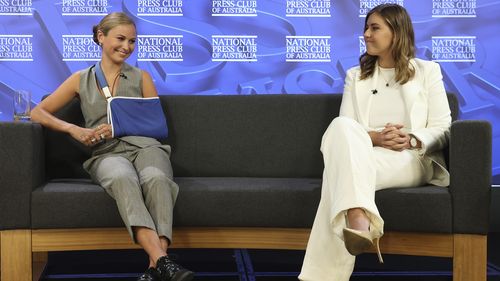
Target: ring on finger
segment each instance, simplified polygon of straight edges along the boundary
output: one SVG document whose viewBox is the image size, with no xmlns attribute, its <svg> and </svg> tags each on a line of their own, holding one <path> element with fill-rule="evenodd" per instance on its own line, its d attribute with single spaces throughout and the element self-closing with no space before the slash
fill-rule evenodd
<svg viewBox="0 0 500 281">
<path fill-rule="evenodd" d="M 102 140 L 106 138 L 104 137 L 106 137 L 104 133 L 102 133 L 101 132 L 100 137 Z"/>
<path fill-rule="evenodd" d="M 96 138 L 92 138 L 91 141 L 93 143 L 97 142 L 96 141 Z"/>
</svg>

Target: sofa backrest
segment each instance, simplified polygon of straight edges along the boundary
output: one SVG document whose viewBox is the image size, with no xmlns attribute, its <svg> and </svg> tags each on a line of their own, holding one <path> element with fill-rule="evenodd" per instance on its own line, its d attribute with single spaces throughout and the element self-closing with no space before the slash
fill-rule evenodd
<svg viewBox="0 0 500 281">
<path fill-rule="evenodd" d="M 303 177 L 319 178 L 322 174 L 323 165 L 321 153 L 319 149 L 322 135 L 333 118 L 338 117 L 342 95 L 335 94 L 294 95 L 252 95 L 190 96 L 164 95 L 160 96 L 166 115 L 169 128 L 169 137 L 164 142 L 172 146 L 171 160 L 175 176 L 222 177 Z M 77 178 L 88 177 L 81 165 L 90 155 L 90 150 L 64 134 L 45 130 L 47 178 Z M 76 99 L 56 114 L 59 118 L 81 125 L 83 121 L 78 100 Z M 458 112 L 458 104 L 456 98 L 450 95 L 450 105 L 455 120 Z"/>
<path fill-rule="evenodd" d="M 319 148 L 322 134 L 334 117 L 338 116 L 341 99 L 341 95 L 252 95 L 250 96 L 193 96 L 161 97 L 165 101 L 170 133 L 168 142 L 173 147 L 172 162 L 175 175 L 184 176 L 224 176 L 247 177 L 320 177 L 322 170 L 322 160 Z"/>
</svg>

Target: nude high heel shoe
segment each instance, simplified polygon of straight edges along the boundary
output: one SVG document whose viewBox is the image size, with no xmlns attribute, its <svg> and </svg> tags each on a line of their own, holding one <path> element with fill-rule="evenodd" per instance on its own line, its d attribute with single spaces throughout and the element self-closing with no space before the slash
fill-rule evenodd
<svg viewBox="0 0 500 281">
<path fill-rule="evenodd" d="M 383 263 L 383 259 L 380 250 L 379 242 L 380 238 L 374 238 L 374 234 L 369 231 L 362 231 L 349 228 L 349 225 L 347 215 L 346 216 L 346 225 L 348 226 L 343 229 L 344 240 L 345 246 L 348 252 L 352 255 L 357 255 L 365 252 L 372 247 L 376 246 L 378 258 L 380 263 Z"/>
</svg>

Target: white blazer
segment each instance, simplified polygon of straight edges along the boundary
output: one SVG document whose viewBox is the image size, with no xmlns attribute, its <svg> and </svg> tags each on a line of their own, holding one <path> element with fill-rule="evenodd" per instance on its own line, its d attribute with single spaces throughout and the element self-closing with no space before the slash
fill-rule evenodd
<svg viewBox="0 0 500 281">
<path fill-rule="evenodd" d="M 440 186 L 449 186 L 449 174 L 446 168 L 442 150 L 449 140 L 449 130 L 451 122 L 451 114 L 442 78 L 440 67 L 437 63 L 413 58 L 410 63 L 415 69 L 415 76 L 401 87 L 402 94 L 411 125 L 408 131 L 422 142 L 422 148 L 419 152 L 423 159 L 423 163 L 433 166 L 434 174 L 429 183 Z M 348 117 L 357 121 L 369 131 L 374 129 L 368 127 L 370 109 L 373 96 L 372 91 L 378 86 L 379 72 L 377 67 L 372 77 L 363 80 L 359 79 L 361 71 L 359 65 L 348 70 L 345 80 L 344 92 L 340 110 L 340 116 Z"/>
</svg>

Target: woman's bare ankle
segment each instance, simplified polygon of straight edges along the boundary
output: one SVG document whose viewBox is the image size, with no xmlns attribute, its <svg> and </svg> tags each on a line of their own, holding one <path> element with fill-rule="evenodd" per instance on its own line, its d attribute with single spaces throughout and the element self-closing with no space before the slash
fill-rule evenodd
<svg viewBox="0 0 500 281">
<path fill-rule="evenodd" d="M 347 211 L 348 227 L 352 229 L 363 231 L 369 231 L 370 221 L 364 210 L 361 208 L 352 208 Z"/>
</svg>

